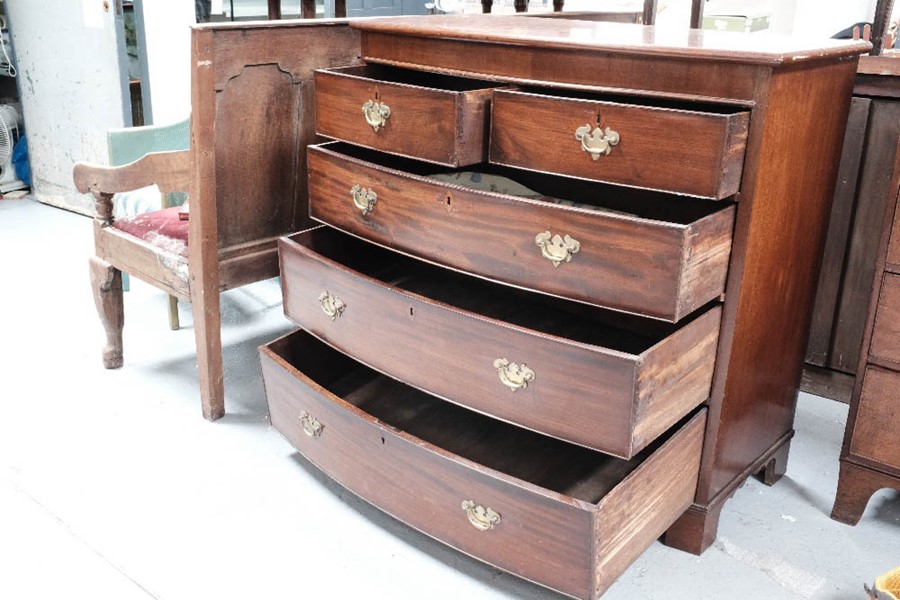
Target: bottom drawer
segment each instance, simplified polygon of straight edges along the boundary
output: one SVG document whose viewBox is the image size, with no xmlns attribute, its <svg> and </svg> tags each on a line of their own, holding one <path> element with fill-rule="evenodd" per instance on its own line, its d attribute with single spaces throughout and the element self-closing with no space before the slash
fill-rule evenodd
<svg viewBox="0 0 900 600">
<path fill-rule="evenodd" d="M 577 598 L 596 598 L 693 503 L 706 415 L 704 408 L 630 460 L 622 460 L 509 425 L 440 400 L 369 369 L 301 330 L 261 348 L 261 362 L 272 424 L 308 459 L 352 492 L 409 525 L 465 553 L 524 578 Z"/>
</svg>

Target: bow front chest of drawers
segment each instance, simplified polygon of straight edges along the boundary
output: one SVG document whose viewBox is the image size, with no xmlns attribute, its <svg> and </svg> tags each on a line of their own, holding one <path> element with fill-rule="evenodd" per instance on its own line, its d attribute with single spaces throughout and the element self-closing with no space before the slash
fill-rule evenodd
<svg viewBox="0 0 900 600">
<path fill-rule="evenodd" d="M 308 178 L 310 216 L 324 224 L 279 241 L 285 314 L 302 329 L 260 349 L 272 423 L 309 460 L 356 494 L 411 526 L 488 563 L 574 597 L 596 598 L 655 540 L 698 554 L 713 542 L 722 505 L 747 477 L 760 471 L 771 484 L 785 469 L 819 259 L 857 59 L 866 43 L 766 40 L 695 30 L 666 36 L 650 27 L 518 17 L 444 16 L 351 22 L 360 46 L 360 63 L 315 73 L 315 131 L 330 141 L 305 149 L 299 173 Z"/>
</svg>

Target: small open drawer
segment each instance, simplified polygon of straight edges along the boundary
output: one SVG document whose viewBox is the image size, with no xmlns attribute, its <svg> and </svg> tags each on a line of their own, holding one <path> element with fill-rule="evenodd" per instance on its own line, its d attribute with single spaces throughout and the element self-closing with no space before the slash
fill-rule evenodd
<svg viewBox="0 0 900 600">
<path fill-rule="evenodd" d="M 734 204 L 702 200 L 674 200 L 670 195 L 551 176 L 483 164 L 466 171 L 452 170 L 337 143 L 308 148 L 310 209 L 312 218 L 392 249 L 491 280 L 599 306 L 675 322 L 723 294 L 728 267 L 734 218 Z"/>
<path fill-rule="evenodd" d="M 485 81 L 378 65 L 366 65 L 315 71 L 316 132 L 324 136 L 383 151 L 449 166 L 469 165 L 486 160 L 487 121 L 492 90 L 498 84 Z"/>
<path fill-rule="evenodd" d="M 368 369 L 300 330 L 261 348 L 261 363 L 272 424 L 300 453 L 343 486 L 392 516 L 440 541 L 499 568 L 577 598 L 597 598 L 694 500 L 706 413 L 702 408 L 633 460 L 624 461 L 526 431 L 449 404 Z"/>
<path fill-rule="evenodd" d="M 518 425 L 623 458 L 632 457 L 709 397 L 722 308 L 715 304 L 676 325 L 629 316 L 503 286 L 443 269 L 381 248 L 324 226 L 281 239 L 279 243 L 285 315 L 298 325 L 361 362 L 409 384 L 469 408 Z"/>
<path fill-rule="evenodd" d="M 637 99 L 610 99 L 603 96 L 557 90 L 546 94 L 527 91 L 497 90 L 493 98 L 490 133 L 490 161 L 499 164 L 605 182 L 718 199 L 733 195 L 739 190 L 749 123 L 749 111 L 734 106 L 680 104 L 655 100 L 656 105 L 637 104 Z"/>
</svg>

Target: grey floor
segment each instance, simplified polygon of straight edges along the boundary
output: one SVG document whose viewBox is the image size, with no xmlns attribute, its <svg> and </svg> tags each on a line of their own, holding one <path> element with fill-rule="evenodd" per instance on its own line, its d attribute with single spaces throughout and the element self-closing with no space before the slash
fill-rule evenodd
<svg viewBox="0 0 900 600">
<path fill-rule="evenodd" d="M 87 259 L 93 249 L 90 219 L 26 200 L 0 200 L 0 587 L 0 599 L 345 599 L 539 599 L 559 596 L 475 561 L 401 525 L 334 484 L 307 463 L 269 425 L 256 347 L 292 329 L 282 314 L 278 284 L 272 280 L 223 295 L 223 330 L 228 416 L 213 424 L 200 417 L 190 310 L 181 306 L 182 330 L 167 330 L 165 295 L 137 281 L 126 295 L 125 367 L 117 371 L 104 371 L 100 361 L 101 332 L 88 286 Z M 900 494 L 885 490 L 874 496 L 860 524 L 853 529 L 830 520 L 847 406 L 817 397 L 800 395 L 796 435 L 786 478 L 770 489 L 752 479 L 724 507 L 717 543 L 700 558 L 654 544 L 605 595 L 608 600 L 745 598 L 838 600 L 864 597 L 861 585 L 900 563 Z"/>
</svg>

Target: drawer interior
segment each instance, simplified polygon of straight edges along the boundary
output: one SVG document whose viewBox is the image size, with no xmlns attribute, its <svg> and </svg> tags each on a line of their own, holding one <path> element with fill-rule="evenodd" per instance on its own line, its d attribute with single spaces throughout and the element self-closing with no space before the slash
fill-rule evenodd
<svg viewBox="0 0 900 600">
<path fill-rule="evenodd" d="M 406 69 L 376 64 L 363 65 L 322 70 L 323 72 L 399 84 L 450 91 L 461 92 L 493 88 L 503 85 L 495 82 L 416 70 Z"/>
<path fill-rule="evenodd" d="M 355 361 L 301 330 L 269 344 L 270 351 L 330 392 L 385 424 L 464 458 L 543 488 L 590 503 L 595 504 L 669 438 L 665 434 L 631 460 L 623 460 L 544 436 L 482 415 L 441 400 L 383 375 Z"/>
<path fill-rule="evenodd" d="M 542 333 L 635 355 L 641 354 L 705 312 L 708 305 L 676 324 L 611 311 L 558 298 L 539 295 L 444 269 L 389 251 L 325 226 L 294 235 L 291 240 L 323 257 L 385 284 L 464 310 Z"/>
<path fill-rule="evenodd" d="M 402 172 L 446 182 L 452 176 L 461 172 L 493 176 L 509 180 L 533 193 L 522 193 L 523 197 L 545 202 L 607 212 L 613 212 L 645 219 L 687 225 L 734 204 L 727 201 L 715 201 L 600 183 L 511 168 L 488 163 L 483 163 L 460 169 L 447 168 L 411 159 L 387 154 L 340 142 L 322 144 L 323 149 L 352 158 Z"/>
<path fill-rule="evenodd" d="M 717 103 L 655 96 L 655 97 L 593 92 L 592 91 L 554 87 L 530 86 L 522 86 L 509 91 L 515 92 L 567 99 L 614 103 L 616 104 L 665 109 L 669 111 L 682 111 L 726 115 L 737 114 L 748 111 L 746 106 L 723 103 Z"/>
</svg>

